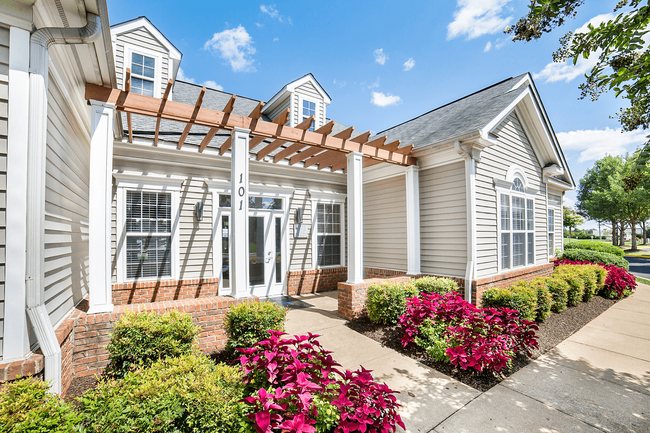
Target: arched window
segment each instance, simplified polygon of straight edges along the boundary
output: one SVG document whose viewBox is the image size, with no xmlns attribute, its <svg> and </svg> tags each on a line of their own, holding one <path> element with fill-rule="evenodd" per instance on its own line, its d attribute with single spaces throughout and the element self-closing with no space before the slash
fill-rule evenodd
<svg viewBox="0 0 650 433">
<path fill-rule="evenodd" d="M 526 194 L 526 188 L 521 176 L 517 174 L 512 178 L 512 182 L 509 190 L 504 188 L 499 190 L 500 220 L 500 269 L 505 270 L 533 264 L 535 256 L 534 247 L 534 203 L 532 194 Z"/>
</svg>

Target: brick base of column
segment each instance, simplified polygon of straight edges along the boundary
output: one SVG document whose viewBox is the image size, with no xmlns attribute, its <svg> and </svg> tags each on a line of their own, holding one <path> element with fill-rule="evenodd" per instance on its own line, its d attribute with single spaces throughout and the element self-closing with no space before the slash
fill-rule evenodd
<svg viewBox="0 0 650 433">
<path fill-rule="evenodd" d="M 338 315 L 348 320 L 352 320 L 367 314 L 366 306 L 367 290 L 370 285 L 376 284 L 380 284 L 385 281 L 393 283 L 404 283 L 409 281 L 411 277 L 403 276 L 388 278 L 373 278 L 365 280 L 361 283 L 353 284 L 342 282 L 338 282 Z"/>
<path fill-rule="evenodd" d="M 39 349 L 26 358 L 13 361 L 0 361 L 0 384 L 15 380 L 20 377 L 35 376 L 41 376 L 44 366 L 44 357 Z"/>
<path fill-rule="evenodd" d="M 518 281 L 530 281 L 538 277 L 545 277 L 552 276 L 554 268 L 553 262 L 545 264 L 526 268 L 474 280 L 472 286 L 472 304 L 479 306 L 481 305 L 483 293 L 490 288 L 497 287 L 503 288 L 508 287 Z"/>
</svg>

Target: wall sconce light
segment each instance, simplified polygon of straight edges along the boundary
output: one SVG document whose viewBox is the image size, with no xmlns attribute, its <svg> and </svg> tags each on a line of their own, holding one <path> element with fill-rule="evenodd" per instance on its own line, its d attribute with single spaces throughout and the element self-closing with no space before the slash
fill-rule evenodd
<svg viewBox="0 0 650 433">
<path fill-rule="evenodd" d="M 201 201 L 197 202 L 196 203 L 194 209 L 194 214 L 196 221 L 200 221 L 199 222 L 203 220 L 203 217 L 204 203 Z"/>
<path fill-rule="evenodd" d="M 303 213 L 303 209 L 301 208 L 297 208 L 295 212 L 295 223 L 297 224 L 301 224 L 302 222 Z"/>
</svg>

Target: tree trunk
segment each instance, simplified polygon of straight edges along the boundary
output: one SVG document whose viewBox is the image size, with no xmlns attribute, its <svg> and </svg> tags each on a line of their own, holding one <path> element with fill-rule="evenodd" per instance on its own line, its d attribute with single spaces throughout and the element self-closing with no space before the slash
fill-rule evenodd
<svg viewBox="0 0 650 433">
<path fill-rule="evenodd" d="M 611 221 L 612 225 L 612 245 L 615 246 L 618 244 L 618 232 L 617 227 L 618 229 L 617 222 L 614 220 Z"/>
<path fill-rule="evenodd" d="M 637 222 L 634 218 L 630 221 L 631 231 L 631 243 L 632 251 L 637 251 L 637 245 L 636 230 L 636 226 Z"/>
<path fill-rule="evenodd" d="M 644 221 L 642 222 L 643 238 L 643 245 L 646 245 L 647 243 L 647 238 L 646 225 L 646 221 Z"/>
<path fill-rule="evenodd" d="M 624 247 L 625 245 L 625 226 L 624 222 L 622 222 L 620 223 L 619 242 L 619 246 Z"/>
</svg>

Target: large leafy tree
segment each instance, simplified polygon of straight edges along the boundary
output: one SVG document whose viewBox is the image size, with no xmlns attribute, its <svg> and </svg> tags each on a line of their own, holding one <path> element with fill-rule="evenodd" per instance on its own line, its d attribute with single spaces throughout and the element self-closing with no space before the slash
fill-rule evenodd
<svg viewBox="0 0 650 433">
<path fill-rule="evenodd" d="M 572 230 L 576 228 L 580 225 L 584 223 L 584 218 L 581 216 L 574 210 L 564 206 L 563 209 L 563 223 L 564 227 L 569 227 L 569 238 L 571 238 Z"/>
<path fill-rule="evenodd" d="M 650 53 L 645 42 L 647 34 L 650 30 L 650 9 L 649 0 L 621 0 L 613 6 L 616 17 L 597 26 L 589 25 L 586 33 L 568 33 L 560 39 L 561 46 L 552 56 L 557 63 L 571 58 L 574 64 L 582 57 L 597 56 L 597 63 L 585 76 L 585 82 L 581 83 L 582 98 L 590 98 L 595 101 L 604 91 L 614 91 L 616 96 L 629 101 L 629 107 L 621 108 L 616 115 L 625 131 L 648 129 L 650 122 L 650 98 L 648 94 L 650 83 Z M 531 0 L 528 14 L 520 19 L 516 24 L 506 29 L 506 33 L 512 34 L 514 41 L 529 41 L 540 38 L 543 34 L 563 25 L 570 18 L 575 17 L 577 10 L 586 0 Z M 650 154 L 650 141 L 648 141 L 637 159 L 637 167 L 645 166 Z"/>
</svg>

